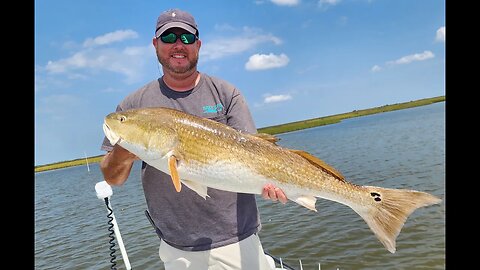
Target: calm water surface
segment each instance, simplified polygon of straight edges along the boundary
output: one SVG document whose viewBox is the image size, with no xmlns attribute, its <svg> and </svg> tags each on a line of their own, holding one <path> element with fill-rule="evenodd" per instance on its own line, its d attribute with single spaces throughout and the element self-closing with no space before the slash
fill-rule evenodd
<svg viewBox="0 0 480 270">
<path fill-rule="evenodd" d="M 303 269 L 318 269 L 318 263 L 324 269 L 445 269 L 445 102 L 430 105 L 345 120 L 341 123 L 279 135 L 281 139 L 279 144 L 286 147 L 305 150 L 319 157 L 339 170 L 349 182 L 362 185 L 373 185 L 392 188 L 406 188 L 429 192 L 443 199 L 441 204 L 418 209 L 407 220 L 397 240 L 397 251 L 393 254 L 387 251 L 370 230 L 365 222 L 352 210 L 346 206 L 330 201 L 319 199 L 316 205 L 318 214 L 291 202 L 284 205 L 257 198 L 263 225 L 260 235 L 265 249 L 291 266 L 298 267 L 298 260 L 302 259 Z M 98 164 L 91 164 L 89 172 L 85 166 L 63 169 L 35 174 L 35 269 L 110 269 L 107 221 L 107 210 L 103 201 L 96 197 L 94 187 L 96 183 L 103 180 Z M 129 180 L 121 187 L 113 187 L 112 204 L 127 252 L 133 269 L 163 269 L 158 253 L 159 240 L 144 214 L 146 207 L 140 177 L 140 162 L 135 165 Z M 125 269 L 119 248 L 117 254 L 117 265 L 119 269 Z"/>
</svg>

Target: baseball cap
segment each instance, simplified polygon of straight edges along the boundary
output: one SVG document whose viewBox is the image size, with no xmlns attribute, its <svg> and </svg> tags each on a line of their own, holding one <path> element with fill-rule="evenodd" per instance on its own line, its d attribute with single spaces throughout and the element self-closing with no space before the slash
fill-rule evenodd
<svg viewBox="0 0 480 270">
<path fill-rule="evenodd" d="M 159 37 L 162 33 L 169 29 L 174 27 L 178 27 L 184 29 L 189 32 L 198 36 L 198 32 L 197 25 L 195 21 L 193 16 L 189 13 L 185 11 L 178 9 L 170 9 L 161 13 L 157 20 L 155 33 L 155 37 Z"/>
</svg>

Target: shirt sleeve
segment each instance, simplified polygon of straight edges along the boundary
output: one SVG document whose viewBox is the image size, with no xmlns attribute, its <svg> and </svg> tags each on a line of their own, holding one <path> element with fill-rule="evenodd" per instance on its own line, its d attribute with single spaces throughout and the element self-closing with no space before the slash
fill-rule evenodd
<svg viewBox="0 0 480 270">
<path fill-rule="evenodd" d="M 257 133 L 257 130 L 250 111 L 247 103 L 245 99 L 239 90 L 235 88 L 232 96 L 232 100 L 228 109 L 227 114 L 227 124 L 237 130 L 248 133 L 252 134 Z"/>
</svg>

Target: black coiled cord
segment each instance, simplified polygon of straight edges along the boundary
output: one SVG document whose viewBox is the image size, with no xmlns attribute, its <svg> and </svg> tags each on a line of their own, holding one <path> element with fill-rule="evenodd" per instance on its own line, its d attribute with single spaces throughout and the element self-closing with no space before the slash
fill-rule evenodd
<svg viewBox="0 0 480 270">
<path fill-rule="evenodd" d="M 109 207 L 108 198 L 109 197 L 105 198 L 104 198 L 108 211 L 109 209 L 109 213 L 107 216 L 109 220 L 108 219 L 109 228 L 108 226 L 110 241 L 109 239 L 110 246 L 109 248 L 111 252 L 110 253 L 111 270 L 117 270 L 116 265 L 116 258 L 115 251 L 116 253 L 115 245 L 114 240 L 115 242 L 114 230 L 113 228 L 114 226 L 112 222 L 113 220 L 112 214 L 113 216 L 113 210 Z"/>
</svg>

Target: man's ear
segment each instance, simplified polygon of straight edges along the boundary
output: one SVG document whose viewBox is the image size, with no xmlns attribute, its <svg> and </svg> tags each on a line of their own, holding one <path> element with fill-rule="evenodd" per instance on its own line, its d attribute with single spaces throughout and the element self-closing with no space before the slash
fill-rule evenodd
<svg viewBox="0 0 480 270">
<path fill-rule="evenodd" d="M 201 42 L 202 43 L 200 39 L 197 39 L 198 46 L 197 44 L 198 48 L 199 50 L 201 46 Z"/>
</svg>

